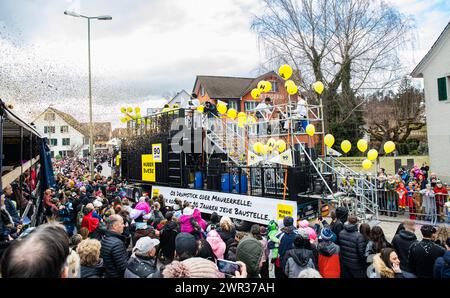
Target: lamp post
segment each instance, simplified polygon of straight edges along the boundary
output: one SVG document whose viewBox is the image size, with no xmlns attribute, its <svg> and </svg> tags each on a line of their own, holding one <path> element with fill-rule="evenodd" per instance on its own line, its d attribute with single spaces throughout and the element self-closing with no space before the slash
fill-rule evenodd
<svg viewBox="0 0 450 298">
<path fill-rule="evenodd" d="M 93 132 L 92 109 L 92 99 L 91 76 L 91 66 L 90 43 L 90 19 L 105 20 L 112 20 L 112 17 L 107 15 L 103 16 L 91 17 L 86 16 L 70 11 L 64 11 L 64 14 L 74 17 L 81 17 L 87 19 L 88 23 L 88 58 L 89 80 L 89 131 L 90 135 L 89 140 L 90 154 L 89 159 L 89 163 L 91 175 L 91 179 L 95 178 L 94 177 L 94 170 L 93 157 L 94 153 L 93 146 Z"/>
</svg>

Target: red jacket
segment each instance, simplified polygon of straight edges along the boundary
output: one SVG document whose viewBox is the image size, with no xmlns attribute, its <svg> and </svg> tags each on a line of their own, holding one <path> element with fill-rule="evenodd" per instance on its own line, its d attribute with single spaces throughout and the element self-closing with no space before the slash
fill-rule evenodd
<svg viewBox="0 0 450 298">
<path fill-rule="evenodd" d="M 435 196 L 436 200 L 436 205 L 442 207 L 443 207 L 446 201 L 447 201 L 448 193 L 447 189 L 444 187 L 438 188 L 437 185 L 434 189 Z"/>
<path fill-rule="evenodd" d="M 89 233 L 91 233 L 94 231 L 95 231 L 99 224 L 99 219 L 92 216 L 94 211 L 93 209 L 91 212 L 83 217 L 81 227 L 84 227 L 88 229 Z"/>
<path fill-rule="evenodd" d="M 321 254 L 319 254 L 318 261 L 318 265 L 319 271 L 323 278 L 340 278 L 340 265 L 339 254 L 334 254 L 330 256 L 326 256 Z"/>
</svg>

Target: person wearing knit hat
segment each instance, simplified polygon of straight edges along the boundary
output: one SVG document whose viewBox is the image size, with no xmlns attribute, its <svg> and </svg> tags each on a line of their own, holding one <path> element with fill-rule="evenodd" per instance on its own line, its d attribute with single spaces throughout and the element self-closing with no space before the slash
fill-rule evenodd
<svg viewBox="0 0 450 298">
<path fill-rule="evenodd" d="M 181 232 L 176 236 L 175 241 L 175 255 L 178 260 L 181 261 L 194 257 L 196 253 L 197 249 L 197 245 L 195 237 L 192 234 L 188 233 Z"/>
<path fill-rule="evenodd" d="M 338 245 L 334 243 L 333 239 L 336 239 L 336 235 L 332 231 L 330 228 L 323 228 L 319 237 L 320 241 L 317 248 L 319 256 L 318 257 L 318 269 L 323 278 L 340 278 L 340 264 L 339 255 L 340 249 Z"/>
<path fill-rule="evenodd" d="M 317 235 L 314 229 L 309 226 L 309 222 L 306 220 L 301 220 L 299 224 L 299 231 L 303 229 L 304 230 L 305 230 L 309 237 L 309 239 L 312 243 L 313 242 L 317 239 Z"/>
<path fill-rule="evenodd" d="M 286 260 L 285 256 L 287 252 L 291 249 L 295 238 L 298 232 L 294 225 L 293 226 L 294 221 L 292 217 L 286 216 L 283 221 L 284 227 L 280 236 L 279 237 L 280 241 L 278 251 L 280 261 L 278 265 L 276 262 L 275 274 L 276 278 L 281 278 L 286 277 L 284 271 Z"/>
<path fill-rule="evenodd" d="M 249 279 L 250 278 L 260 278 L 260 270 L 263 263 L 263 259 L 264 251 L 262 244 L 256 239 L 250 236 L 246 236 L 239 243 L 237 247 L 236 256 L 236 260 L 243 262 L 246 266 Z"/>
<path fill-rule="evenodd" d="M 219 271 L 216 264 L 212 261 L 201 258 L 192 258 L 182 261 L 174 261 L 164 269 L 163 274 L 162 272 L 164 278 L 223 278 L 224 276 Z"/>
</svg>

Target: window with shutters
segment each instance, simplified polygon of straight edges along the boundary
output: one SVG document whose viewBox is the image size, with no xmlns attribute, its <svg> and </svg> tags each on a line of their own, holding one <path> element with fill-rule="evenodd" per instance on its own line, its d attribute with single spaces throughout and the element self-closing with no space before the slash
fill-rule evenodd
<svg viewBox="0 0 450 298">
<path fill-rule="evenodd" d="M 62 145 L 65 146 L 69 146 L 70 144 L 70 138 L 63 138 L 62 141 Z"/>
<path fill-rule="evenodd" d="M 245 111 L 247 111 L 254 110 L 257 106 L 259 102 L 253 101 L 246 101 L 244 105 L 245 107 Z"/>
<path fill-rule="evenodd" d="M 51 146 L 57 146 L 57 139 L 50 139 L 50 142 Z"/>
<path fill-rule="evenodd" d="M 55 113 L 51 112 L 47 112 L 46 114 L 45 112 L 44 119 L 44 120 L 49 121 L 55 121 Z"/>
<path fill-rule="evenodd" d="M 50 133 L 55 133 L 55 126 L 44 126 L 44 132 L 45 134 Z"/>
<path fill-rule="evenodd" d="M 236 110 L 238 111 L 240 110 L 239 107 L 238 101 L 232 100 L 231 99 L 228 103 L 228 109 L 232 109 L 231 108 Z"/>
<path fill-rule="evenodd" d="M 438 84 L 438 95 L 439 101 L 443 101 L 448 100 L 447 85 L 447 77 L 442 77 L 444 78 L 438 78 L 437 82 Z"/>
</svg>

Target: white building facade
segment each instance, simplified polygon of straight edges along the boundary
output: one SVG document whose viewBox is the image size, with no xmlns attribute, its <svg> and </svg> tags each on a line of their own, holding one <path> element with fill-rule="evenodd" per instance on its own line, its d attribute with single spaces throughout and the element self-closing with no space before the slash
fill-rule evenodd
<svg viewBox="0 0 450 298">
<path fill-rule="evenodd" d="M 43 136 L 48 138 L 52 157 L 60 156 L 62 157 L 75 155 L 80 157 L 87 156 L 89 149 L 89 138 L 85 136 L 85 132 L 75 123 L 72 121 L 76 121 L 73 117 L 67 114 L 50 107 L 49 107 L 33 121 L 37 131 Z"/>
<path fill-rule="evenodd" d="M 416 67 L 411 74 L 415 78 L 423 78 L 426 108 L 427 128 L 429 150 L 430 162 L 430 170 L 436 173 L 441 180 L 445 183 L 450 184 L 450 22 L 446 27 L 430 50 L 422 60 Z"/>
</svg>

